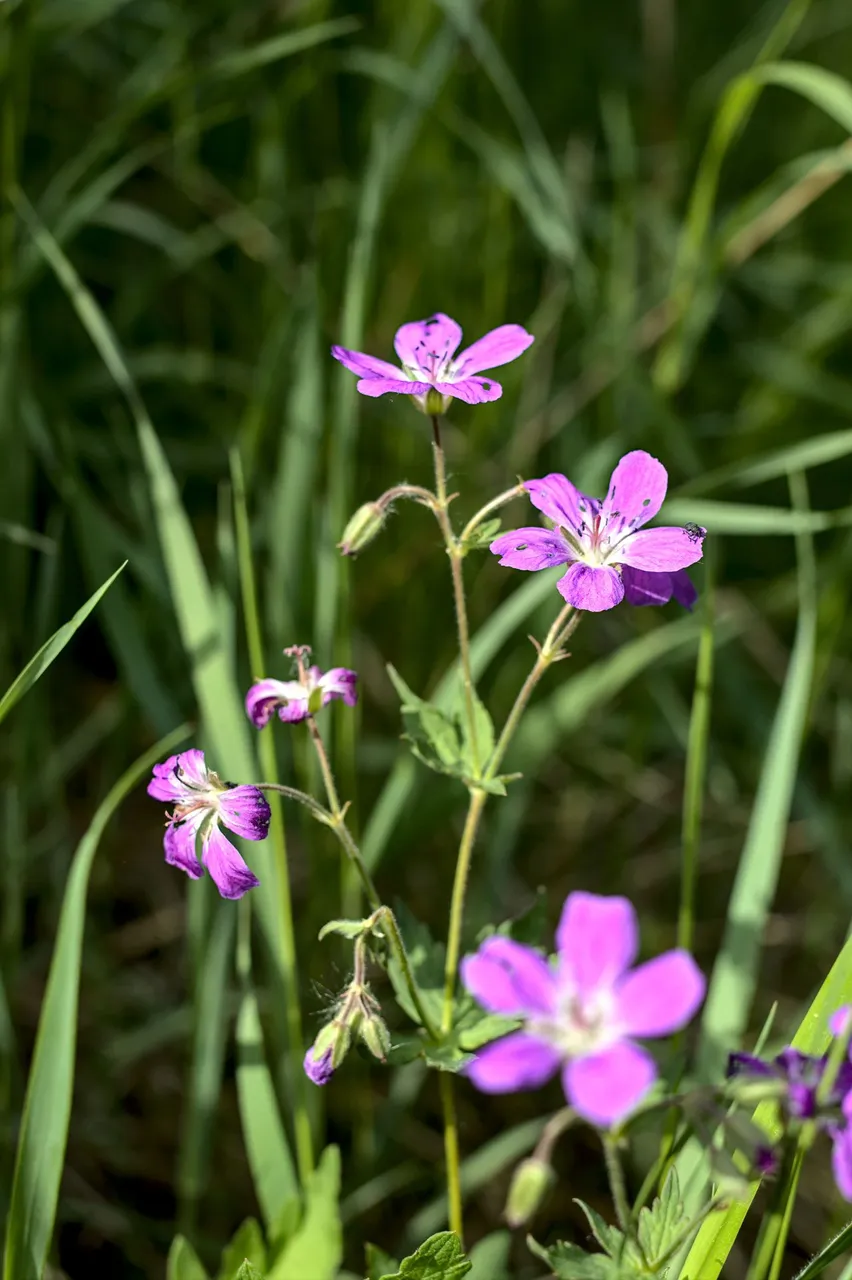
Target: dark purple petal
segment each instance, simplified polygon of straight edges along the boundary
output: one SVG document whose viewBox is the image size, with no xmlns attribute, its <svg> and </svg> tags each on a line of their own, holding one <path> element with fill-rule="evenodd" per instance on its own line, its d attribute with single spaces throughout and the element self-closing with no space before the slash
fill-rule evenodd
<svg viewBox="0 0 852 1280">
<path fill-rule="evenodd" d="M 152 771 L 154 776 L 147 786 L 147 793 L 155 799 L 163 801 L 178 801 L 186 799 L 189 791 L 186 785 L 178 779 L 176 772 L 179 756 L 173 755 L 163 763 L 154 765 Z"/>
<path fill-rule="evenodd" d="M 267 837 L 270 820 L 270 806 L 263 792 L 251 785 L 241 785 L 231 788 L 220 796 L 219 803 L 222 823 L 237 835 L 250 840 L 263 840 Z"/>
<path fill-rule="evenodd" d="M 584 996 L 601 989 L 611 989 L 634 961 L 638 946 L 636 914 L 631 903 L 625 897 L 596 895 L 582 891 L 574 891 L 566 898 L 556 936 L 560 962 L 559 979 Z"/>
<path fill-rule="evenodd" d="M 331 354 L 350 371 L 357 374 L 366 379 L 382 379 L 399 380 L 403 372 L 397 367 L 385 361 L 367 354 L 350 350 L 334 344 L 331 349 Z"/>
<path fill-rule="evenodd" d="M 192 813 L 186 818 L 170 824 L 166 829 L 164 837 L 165 860 L 168 864 L 179 868 L 194 879 L 200 878 L 203 873 L 203 869 L 196 855 L 196 840 L 199 827 L 204 819 L 209 816 L 209 810 L 199 809 Z"/>
<path fill-rule="evenodd" d="M 358 677 L 356 671 L 339 667 L 331 669 L 319 678 L 318 683 L 323 695 L 322 701 L 324 706 L 333 698 L 340 698 L 349 706 L 356 706 L 358 698 L 356 686 Z"/>
<path fill-rule="evenodd" d="M 535 527 L 526 527 L 502 534 L 490 544 L 491 552 L 501 557 L 499 563 L 503 566 L 532 571 L 543 569 L 566 563 L 574 559 L 574 555 L 566 541 L 558 531 Z"/>
<path fill-rule="evenodd" d="M 534 337 L 518 324 L 505 324 L 491 331 L 462 351 L 454 363 L 454 372 L 466 376 L 501 366 L 518 358 L 534 341 Z"/>
<path fill-rule="evenodd" d="M 486 1093 L 504 1093 L 536 1088 L 547 1082 L 559 1070 L 560 1054 L 551 1044 L 522 1032 L 517 1032 L 486 1046 L 464 1070 L 477 1088 Z"/>
<path fill-rule="evenodd" d="M 668 573 L 651 573 L 625 565 L 621 574 L 626 601 L 633 606 L 662 606 L 670 600 L 673 592 L 673 575 Z"/>
<path fill-rule="evenodd" d="M 752 1075 L 764 1078 L 777 1076 L 777 1071 L 774 1066 L 755 1056 L 742 1052 L 729 1053 L 726 1075 L 730 1078 L 737 1076 Z"/>
<path fill-rule="evenodd" d="M 703 536 L 691 533 L 684 528 L 674 527 L 657 527 L 632 534 L 620 541 L 609 553 L 609 559 L 614 563 L 629 565 L 637 569 L 653 572 L 669 572 L 685 568 L 701 559 L 703 552 Z"/>
<path fill-rule="evenodd" d="M 601 516 L 612 540 L 621 529 L 626 533 L 630 528 L 637 529 L 658 513 L 666 494 L 667 486 L 667 472 L 661 463 L 645 451 L 637 450 L 627 454 L 620 460 L 612 474 L 606 498 L 601 505 Z"/>
<path fill-rule="evenodd" d="M 553 1013 L 556 999 L 556 986 L 555 975 L 545 959 L 531 948 L 504 937 L 495 936 L 486 940 L 475 954 L 467 957 L 462 961 L 461 972 L 464 985 L 483 1007 L 491 1012 L 509 1016 L 548 1015 Z"/>
<path fill-rule="evenodd" d="M 524 482 L 532 504 L 556 524 L 565 528 L 580 540 L 598 511 L 598 503 L 580 492 L 565 476 L 558 473 L 551 473 L 544 477 Z"/>
<path fill-rule="evenodd" d="M 454 354 L 461 340 L 462 330 L 456 322 L 443 313 L 436 313 L 427 319 L 406 324 L 397 331 L 394 341 L 395 350 L 403 365 L 416 372 L 421 371 L 425 379 L 432 381 Z"/>
<path fill-rule="evenodd" d="M 312 1046 L 307 1052 L 304 1058 L 304 1070 L 308 1077 L 315 1085 L 322 1086 L 328 1083 L 334 1073 L 332 1065 L 332 1048 L 327 1049 L 318 1059 L 314 1059 L 314 1051 Z"/>
<path fill-rule="evenodd" d="M 684 568 L 671 574 L 671 578 L 674 598 L 680 605 L 690 611 L 693 609 L 698 599 L 698 593 L 689 575 Z"/>
<path fill-rule="evenodd" d="M 418 395 L 427 393 L 431 388 L 431 384 L 427 382 L 405 380 L 400 378 L 396 380 L 386 379 L 362 379 L 356 385 L 357 391 L 363 395 L 375 398 L 385 394 L 395 394 Z"/>
<path fill-rule="evenodd" d="M 502 387 L 500 383 L 489 378 L 475 377 L 468 377 L 455 381 L 440 380 L 436 384 L 436 388 L 441 394 L 457 398 L 469 404 L 476 404 L 494 401 L 502 397 Z"/>
<path fill-rule="evenodd" d="M 703 1000 L 706 988 L 705 979 L 689 952 L 680 949 L 667 952 L 625 974 L 618 982 L 615 990 L 619 1024 L 628 1036 L 643 1037 L 666 1036 L 684 1027 L 694 1015 Z"/>
<path fill-rule="evenodd" d="M 620 576 L 616 570 L 607 566 L 591 567 L 581 563 L 571 565 L 566 574 L 557 582 L 557 588 L 566 601 L 577 609 L 592 612 L 604 611 L 614 607 L 620 603 L 624 595 L 624 587 Z"/>
<path fill-rule="evenodd" d="M 202 836 L 202 859 L 221 896 L 226 899 L 239 899 L 250 889 L 259 885 L 259 881 L 236 849 L 222 833 L 217 824 L 212 822 Z"/>
<path fill-rule="evenodd" d="M 563 1085 L 567 1101 L 583 1118 L 600 1127 L 609 1127 L 624 1119 L 644 1097 L 656 1079 L 656 1067 L 650 1056 L 637 1046 L 624 1040 L 599 1053 L 567 1062 L 563 1072 Z"/>
</svg>

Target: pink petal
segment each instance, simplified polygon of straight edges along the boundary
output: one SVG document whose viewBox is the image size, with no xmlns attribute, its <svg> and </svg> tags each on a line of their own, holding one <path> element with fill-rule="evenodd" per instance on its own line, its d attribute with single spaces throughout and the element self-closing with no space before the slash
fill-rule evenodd
<svg viewBox="0 0 852 1280">
<path fill-rule="evenodd" d="M 398 375 L 396 379 L 381 379 L 373 378 L 360 380 L 356 385 L 356 389 L 362 394 L 374 398 L 391 393 L 413 395 L 426 394 L 431 388 L 431 384 L 427 382 L 419 382 L 402 379 Z"/>
<path fill-rule="evenodd" d="M 505 937 L 496 936 L 486 940 L 475 954 L 464 958 L 461 967 L 462 981 L 467 989 L 485 1009 L 493 1013 L 515 1016 L 552 1013 L 555 1005 L 556 987 L 555 975 L 544 958 L 532 949 Z"/>
<path fill-rule="evenodd" d="M 526 527 L 503 534 L 490 544 L 491 552 L 501 557 L 499 563 L 504 566 L 533 571 L 555 566 L 571 561 L 574 557 L 570 548 L 559 532 L 538 527 Z"/>
<path fill-rule="evenodd" d="M 164 837 L 165 860 L 170 865 L 180 868 L 193 879 L 199 878 L 204 873 L 196 855 L 196 839 L 200 824 L 208 816 L 210 811 L 201 809 L 194 812 L 184 819 L 170 824 L 166 829 Z"/>
<path fill-rule="evenodd" d="M 469 404 L 475 404 L 489 402 L 499 399 L 502 395 L 502 385 L 490 379 L 478 377 L 467 377 L 457 381 L 440 381 L 436 383 L 437 390 L 443 394 L 460 399 Z"/>
<path fill-rule="evenodd" d="M 461 340 L 462 330 L 454 320 L 442 313 L 436 313 L 427 319 L 403 325 L 395 335 L 394 346 L 398 356 L 404 365 L 413 371 L 421 370 L 426 379 L 433 379 L 454 354 Z"/>
<path fill-rule="evenodd" d="M 237 835 L 250 840 L 261 840 L 267 837 L 270 820 L 270 806 L 264 794 L 257 787 L 249 785 L 240 785 L 231 788 L 218 798 L 222 823 Z"/>
<path fill-rule="evenodd" d="M 259 881 L 247 865 L 237 850 L 222 833 L 214 821 L 208 828 L 202 841 L 202 859 L 221 896 L 226 899 L 239 899 L 250 889 L 259 885 Z"/>
<path fill-rule="evenodd" d="M 543 478 L 527 481 L 525 487 L 533 504 L 556 524 L 564 527 L 580 540 L 597 511 L 599 504 L 579 491 L 565 476 L 558 473 L 551 473 Z"/>
<path fill-rule="evenodd" d="M 163 763 L 154 765 L 152 771 L 154 776 L 147 786 L 147 793 L 154 798 L 163 801 L 178 801 L 185 800 L 190 793 L 189 788 L 181 781 L 177 777 L 175 772 L 179 759 L 178 755 L 172 755 Z"/>
<path fill-rule="evenodd" d="M 357 673 L 351 670 L 343 668 L 332 668 L 319 678 L 318 685 L 323 694 L 323 706 L 334 697 L 341 697 L 347 706 L 356 706 L 358 698 L 356 687 Z"/>
<path fill-rule="evenodd" d="M 611 476 L 608 492 L 601 506 L 601 516 L 612 540 L 629 530 L 642 526 L 658 512 L 666 495 L 667 485 L 667 472 L 660 462 L 644 451 L 636 450 L 622 457 Z M 652 566 L 639 565 L 640 569 Z"/>
<path fill-rule="evenodd" d="M 612 987 L 634 960 L 638 946 L 636 914 L 631 903 L 625 897 L 596 895 L 582 891 L 574 891 L 566 899 L 556 935 L 556 941 L 560 959 L 560 978 L 584 995 Z"/>
<path fill-rule="evenodd" d="M 672 950 L 636 968 L 620 979 L 615 989 L 619 1024 L 627 1035 L 639 1037 L 655 1037 L 669 1035 L 685 1026 L 700 1006 L 706 990 L 706 981 L 691 955 L 683 950 Z"/>
<path fill-rule="evenodd" d="M 178 773 L 187 783 L 194 787 L 203 789 L 207 788 L 209 781 L 209 775 L 205 760 L 204 752 L 199 749 L 190 749 L 181 753 L 176 757 L 177 761 Z"/>
<path fill-rule="evenodd" d="M 331 349 L 331 354 L 350 371 L 368 379 L 384 379 L 398 380 L 402 375 L 402 370 L 388 362 L 364 353 L 353 351 L 334 344 Z"/>
<path fill-rule="evenodd" d="M 461 353 L 454 363 L 454 372 L 465 376 L 492 369 L 512 361 L 522 354 L 534 342 L 534 337 L 518 324 L 505 324 L 486 334 Z"/>
<path fill-rule="evenodd" d="M 567 1102 L 585 1119 L 601 1127 L 608 1127 L 624 1119 L 636 1106 L 648 1091 L 656 1077 L 656 1067 L 650 1056 L 637 1046 L 625 1040 L 597 1054 L 573 1060 L 566 1065 L 563 1072 L 563 1085 Z"/>
<path fill-rule="evenodd" d="M 305 701 L 305 692 L 298 681 L 280 681 L 272 679 L 264 679 L 251 686 L 246 695 L 245 702 L 246 714 L 259 729 L 266 724 L 277 707 L 292 700 Z"/>
<path fill-rule="evenodd" d="M 836 1184 L 842 1196 L 848 1201 L 852 1201 L 852 1133 L 848 1127 L 836 1131 L 834 1135 L 832 1155 L 832 1166 Z"/>
<path fill-rule="evenodd" d="M 829 1029 L 832 1035 L 836 1037 L 842 1035 L 846 1028 L 852 1007 L 848 1005 L 844 1005 L 837 1009 L 831 1016 L 829 1020 Z"/>
<path fill-rule="evenodd" d="M 703 535 L 678 527 L 658 527 L 629 535 L 616 544 L 608 555 L 613 563 L 625 564 L 637 569 L 649 572 L 669 572 L 683 569 L 701 559 L 703 551 Z"/>
<path fill-rule="evenodd" d="M 560 1056 L 554 1047 L 546 1042 L 522 1032 L 518 1032 L 496 1041 L 479 1051 L 474 1061 L 465 1068 L 465 1072 L 477 1088 L 486 1093 L 503 1093 L 536 1088 L 547 1082 L 559 1070 Z"/>
<path fill-rule="evenodd" d="M 593 612 L 605 611 L 619 604 L 624 595 L 624 587 L 620 576 L 615 569 L 605 566 L 598 568 L 579 563 L 571 566 L 567 572 L 557 583 L 557 588 L 567 602 L 578 609 Z"/>
</svg>

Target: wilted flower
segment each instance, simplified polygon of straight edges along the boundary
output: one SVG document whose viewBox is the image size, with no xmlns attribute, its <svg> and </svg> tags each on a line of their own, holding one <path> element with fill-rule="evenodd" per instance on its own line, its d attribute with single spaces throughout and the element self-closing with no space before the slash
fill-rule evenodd
<svg viewBox="0 0 852 1280">
<path fill-rule="evenodd" d="M 263 840 L 268 832 L 271 808 L 258 787 L 223 782 L 214 771 L 208 771 L 202 750 L 193 749 L 170 757 L 153 768 L 154 776 L 146 791 L 157 800 L 174 802 L 164 837 L 166 863 L 180 868 L 193 878 L 199 878 L 206 866 L 222 897 L 236 899 L 260 883 L 236 849 L 220 831 L 220 823 L 239 836 L 252 840 Z M 201 836 L 201 864 L 196 853 L 196 841 Z"/>
<path fill-rule="evenodd" d="M 427 319 L 405 324 L 395 333 L 394 346 L 402 365 L 402 369 L 375 357 L 338 346 L 331 347 L 332 355 L 348 369 L 361 376 L 356 388 L 363 394 L 374 397 L 389 393 L 409 394 L 425 413 L 444 413 L 452 397 L 471 404 L 497 400 L 502 394 L 502 385 L 489 378 L 474 376 L 514 360 L 535 340 L 522 326 L 514 324 L 503 325 L 485 335 L 456 357 L 455 353 L 462 339 L 462 330 L 454 320 L 442 313 L 437 313 Z"/>
<path fill-rule="evenodd" d="M 690 579 L 681 571 L 701 558 L 705 529 L 691 523 L 684 527 L 641 528 L 659 511 L 667 491 L 667 472 L 658 460 L 639 449 L 624 456 L 613 471 L 606 497 L 601 501 L 582 494 L 565 476 L 555 473 L 524 484 L 534 505 L 553 521 L 557 528 L 526 527 L 500 535 L 489 547 L 503 565 L 533 571 L 564 564 L 571 566 L 556 586 L 567 602 L 577 609 L 598 612 L 614 607 L 625 597 L 633 604 L 665 603 L 673 596 L 689 608 L 696 597 Z"/>
<path fill-rule="evenodd" d="M 463 983 L 487 1011 L 524 1020 L 524 1028 L 485 1047 L 466 1070 L 475 1085 L 485 1092 L 499 1093 L 539 1087 L 561 1069 L 566 1099 L 578 1114 L 595 1124 L 608 1127 L 624 1118 L 644 1096 L 656 1077 L 655 1063 L 633 1038 L 666 1036 L 686 1025 L 704 998 L 705 980 L 689 953 L 674 949 L 630 971 L 638 947 L 636 914 L 628 899 L 573 892 L 566 900 L 556 937 L 558 955 L 553 966 L 534 950 L 505 937 L 492 937 L 462 963 Z"/>
<path fill-rule="evenodd" d="M 317 665 L 303 670 L 298 679 L 286 681 L 263 679 L 249 689 L 245 701 L 247 715 L 258 728 L 264 727 L 274 712 L 285 722 L 298 722 L 315 713 L 333 699 L 340 698 L 349 706 L 357 704 L 356 672 L 343 668 L 333 668 L 323 674 Z"/>
</svg>

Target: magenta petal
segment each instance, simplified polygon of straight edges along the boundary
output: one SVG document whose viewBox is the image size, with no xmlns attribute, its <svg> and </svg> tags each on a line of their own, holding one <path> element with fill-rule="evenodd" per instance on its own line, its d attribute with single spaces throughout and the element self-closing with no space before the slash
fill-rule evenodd
<svg viewBox="0 0 852 1280">
<path fill-rule="evenodd" d="M 536 1088 L 547 1082 L 559 1069 L 561 1059 L 556 1049 L 547 1042 L 518 1031 L 486 1046 L 464 1070 L 477 1088 L 486 1093 L 503 1093 Z"/>
<path fill-rule="evenodd" d="M 245 709 L 250 720 L 259 728 L 264 727 L 280 702 L 289 698 L 299 687 L 297 682 L 284 682 L 272 679 L 264 679 L 251 686 L 245 697 Z"/>
<path fill-rule="evenodd" d="M 237 835 L 250 840 L 261 840 L 267 837 L 270 820 L 270 806 L 264 794 L 257 787 L 249 785 L 240 785 L 231 788 L 220 796 L 219 803 L 222 823 Z"/>
<path fill-rule="evenodd" d="M 397 367 L 385 361 L 367 354 L 350 350 L 334 344 L 331 349 L 331 354 L 350 371 L 368 379 L 385 379 L 398 380 L 402 375 L 402 371 Z"/>
<path fill-rule="evenodd" d="M 648 572 L 668 572 L 683 569 L 701 559 L 703 551 L 703 534 L 677 527 L 657 527 L 629 535 L 614 546 L 610 553 L 610 559 L 615 563 L 625 564 Z"/>
<path fill-rule="evenodd" d="M 625 974 L 619 981 L 615 989 L 618 1023 L 627 1035 L 639 1037 L 666 1036 L 684 1027 L 694 1015 L 704 998 L 706 981 L 691 955 L 679 949 L 667 952 Z"/>
<path fill-rule="evenodd" d="M 585 1119 L 601 1127 L 609 1127 L 626 1118 L 648 1091 L 656 1077 L 656 1067 L 649 1055 L 640 1048 L 624 1040 L 599 1053 L 568 1062 L 563 1072 L 563 1085 L 567 1101 Z"/>
<path fill-rule="evenodd" d="M 698 599 L 698 593 L 688 573 L 683 569 L 672 572 L 671 577 L 674 599 L 682 606 L 691 612 Z"/>
<path fill-rule="evenodd" d="M 666 573 L 651 573 L 624 565 L 621 575 L 627 602 L 634 606 L 662 606 L 671 599 L 673 588 L 673 575 Z"/>
<path fill-rule="evenodd" d="M 179 755 L 172 755 L 163 763 L 154 765 L 152 771 L 154 776 L 147 786 L 147 793 L 154 798 L 163 801 L 181 801 L 187 798 L 189 788 L 177 778 L 176 771 L 179 759 Z"/>
<path fill-rule="evenodd" d="M 567 602 L 578 609 L 593 612 L 605 611 L 619 604 L 624 595 L 624 587 L 620 576 L 615 569 L 606 566 L 592 567 L 579 563 L 571 566 L 567 572 L 557 583 L 557 588 Z"/>
<path fill-rule="evenodd" d="M 333 1054 L 330 1048 L 318 1058 L 314 1058 L 314 1050 L 312 1045 L 305 1055 L 303 1062 L 304 1069 L 307 1076 L 315 1085 L 322 1086 L 328 1083 L 334 1073 L 334 1069 L 332 1065 L 332 1058 Z"/>
<path fill-rule="evenodd" d="M 635 450 L 622 457 L 612 474 L 607 495 L 601 506 L 601 516 L 608 524 L 611 538 L 619 528 L 636 528 L 642 526 L 659 511 L 667 491 L 667 472 L 661 463 L 645 451 Z"/>
<path fill-rule="evenodd" d="M 638 946 L 636 914 L 632 905 L 626 898 L 617 896 L 601 896 L 576 890 L 566 898 L 556 936 L 556 941 L 560 959 L 560 981 L 564 980 L 581 994 L 587 994 L 601 988 L 610 988 L 622 975 L 634 960 Z"/>
<path fill-rule="evenodd" d="M 832 1167 L 836 1184 L 842 1196 L 848 1201 L 852 1201 L 852 1133 L 847 1125 L 841 1129 L 836 1130 L 833 1136 Z"/>
<path fill-rule="evenodd" d="M 556 524 L 564 527 L 578 538 L 582 537 L 582 529 L 597 512 L 599 503 L 580 492 L 565 476 L 558 473 L 551 473 L 542 478 L 526 481 L 525 487 L 533 504 Z"/>
<path fill-rule="evenodd" d="M 461 340 L 462 330 L 454 320 L 442 313 L 436 313 L 427 319 L 406 324 L 397 331 L 394 341 L 395 352 L 405 366 L 415 372 L 419 370 L 429 379 L 435 376 L 454 354 Z"/>
<path fill-rule="evenodd" d="M 221 896 L 226 899 L 239 899 L 250 889 L 257 886 L 260 882 L 247 865 L 237 850 L 219 829 L 215 822 L 210 824 L 202 839 L 202 859 Z"/>
<path fill-rule="evenodd" d="M 373 398 L 389 393 L 413 395 L 424 394 L 430 390 L 431 384 L 427 382 L 420 382 L 401 379 L 397 375 L 397 379 L 379 379 L 373 378 L 360 380 L 356 385 L 357 392 Z"/>
<path fill-rule="evenodd" d="M 441 394 L 458 398 L 469 404 L 476 404 L 489 402 L 499 399 L 502 395 L 502 388 L 501 384 L 491 379 L 478 377 L 468 377 L 457 381 L 439 381 L 435 384 L 437 389 Z"/>
<path fill-rule="evenodd" d="M 195 880 L 203 875 L 203 869 L 196 855 L 196 839 L 200 824 L 209 814 L 209 810 L 197 810 L 186 818 L 170 824 L 166 829 L 164 837 L 165 860 L 168 864 L 179 868 Z"/>
<path fill-rule="evenodd" d="M 496 936 L 486 940 L 475 954 L 464 958 L 461 967 L 462 981 L 467 989 L 488 1012 L 517 1017 L 538 1014 L 548 1015 L 553 1012 L 556 998 L 556 986 L 555 975 L 545 959 L 532 949 L 505 937 Z"/>
<path fill-rule="evenodd" d="M 358 697 L 356 686 L 358 677 L 355 671 L 343 668 L 332 668 L 319 678 L 318 684 L 323 694 L 323 706 L 333 698 L 340 698 L 349 706 L 356 706 Z"/>
<path fill-rule="evenodd" d="M 832 1035 L 836 1037 L 843 1034 L 847 1025 L 852 1006 L 848 1005 L 843 1005 L 832 1014 L 829 1020 L 829 1029 Z"/>
<path fill-rule="evenodd" d="M 543 569 L 566 563 L 574 558 L 570 547 L 558 531 L 535 527 L 526 527 L 502 534 L 489 545 L 491 552 L 501 557 L 499 563 L 503 566 L 532 571 Z"/>
<path fill-rule="evenodd" d="M 199 749 L 188 749 L 177 756 L 177 767 L 179 776 L 191 786 L 202 789 L 207 788 L 209 781 L 209 773 L 206 765 L 204 752 Z"/>
<path fill-rule="evenodd" d="M 518 324 L 506 324 L 489 332 L 461 353 L 455 362 L 455 373 L 465 376 L 498 367 L 512 361 L 522 354 L 534 342 L 534 337 Z"/>
</svg>

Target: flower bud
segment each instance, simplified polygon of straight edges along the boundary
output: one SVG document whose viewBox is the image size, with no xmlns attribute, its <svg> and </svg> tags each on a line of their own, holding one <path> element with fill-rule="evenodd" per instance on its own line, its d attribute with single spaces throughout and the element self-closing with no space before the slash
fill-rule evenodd
<svg viewBox="0 0 852 1280">
<path fill-rule="evenodd" d="M 355 512 L 346 525 L 341 540 L 337 545 L 343 555 L 353 556 L 363 549 L 382 531 L 386 518 L 386 512 L 379 503 L 373 501 L 364 504 Z"/>
<path fill-rule="evenodd" d="M 334 1072 L 332 1064 L 332 1049 L 328 1049 L 317 1058 L 315 1054 L 315 1046 L 312 1046 L 306 1053 L 303 1064 L 305 1072 L 310 1080 L 316 1085 L 321 1086 L 327 1084 Z"/>
<path fill-rule="evenodd" d="M 550 1165 L 539 1158 L 533 1156 L 521 1162 L 516 1168 L 512 1178 L 504 1212 L 504 1219 L 511 1228 L 518 1228 L 529 1222 L 542 1203 L 554 1180 L 555 1175 Z"/>
<path fill-rule="evenodd" d="M 371 1011 L 363 1020 L 359 1029 L 360 1038 L 372 1055 L 382 1062 L 386 1061 L 391 1045 L 388 1029 L 382 1017 L 376 1012 Z"/>
</svg>

